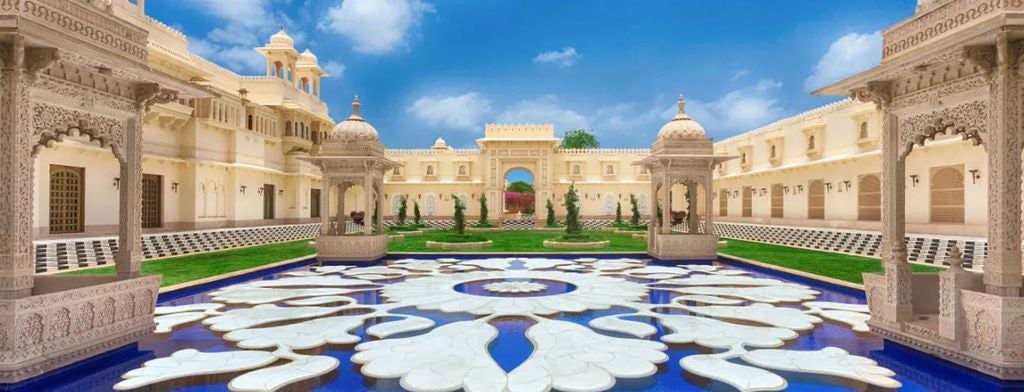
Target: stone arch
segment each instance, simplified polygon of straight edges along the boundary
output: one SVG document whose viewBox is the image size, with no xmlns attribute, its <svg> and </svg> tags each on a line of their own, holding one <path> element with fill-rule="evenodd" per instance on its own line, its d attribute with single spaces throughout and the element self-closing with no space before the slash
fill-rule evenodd
<svg viewBox="0 0 1024 392">
<path fill-rule="evenodd" d="M 51 148 L 57 143 L 62 142 L 68 137 L 84 136 L 88 138 L 90 142 L 98 143 L 101 147 L 110 149 L 119 162 L 125 163 L 124 153 L 122 148 L 123 140 L 122 140 L 126 127 L 123 121 L 111 118 L 82 113 L 61 111 L 58 115 L 62 114 L 71 118 L 59 119 L 37 106 L 35 124 L 35 141 L 31 148 L 31 155 L 34 159 L 44 147 Z"/>
<path fill-rule="evenodd" d="M 912 116 L 900 121 L 899 130 L 900 159 L 906 159 L 915 145 L 922 146 L 928 141 L 933 141 L 937 135 L 960 135 L 963 140 L 972 142 L 975 146 L 984 145 L 984 134 L 988 120 L 988 109 L 986 103 L 979 101 L 974 101 L 944 109 L 940 111 Z"/>
</svg>

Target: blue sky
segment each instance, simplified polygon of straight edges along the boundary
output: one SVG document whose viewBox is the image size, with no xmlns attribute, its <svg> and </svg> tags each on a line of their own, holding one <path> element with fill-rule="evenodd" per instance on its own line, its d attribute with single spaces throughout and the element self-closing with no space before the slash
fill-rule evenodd
<svg viewBox="0 0 1024 392">
<path fill-rule="evenodd" d="M 179 29 L 190 38 L 192 50 L 241 74 L 264 74 L 262 58 L 253 50 L 283 25 L 296 40 L 299 50 L 310 48 L 333 77 L 324 80 L 321 90 L 334 118 L 340 121 L 349 114 L 352 95 L 360 95 L 363 116 L 375 125 L 388 147 L 427 147 L 440 136 L 456 147 L 473 147 L 489 122 L 553 122 L 558 135 L 576 126 L 593 130 L 604 147 L 648 147 L 662 124 L 673 114 L 677 94 L 686 96 L 688 112 L 705 126 L 712 138 L 721 139 L 838 99 L 810 97 L 809 90 L 878 63 L 880 56 L 880 30 L 913 14 L 915 0 L 739 0 L 733 1 L 659 0 L 638 1 L 592 0 L 185 0 L 146 2 L 149 15 Z"/>
</svg>

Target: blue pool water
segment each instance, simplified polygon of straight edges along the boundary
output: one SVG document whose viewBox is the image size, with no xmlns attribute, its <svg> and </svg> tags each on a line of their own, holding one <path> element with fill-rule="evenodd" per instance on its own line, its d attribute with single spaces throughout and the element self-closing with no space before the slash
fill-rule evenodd
<svg viewBox="0 0 1024 392">
<path fill-rule="evenodd" d="M 840 347 L 855 355 L 866 356 L 895 371 L 905 391 L 957 391 L 1024 390 L 1021 384 L 999 384 L 996 380 L 896 345 L 885 345 L 881 339 L 872 335 L 856 333 L 844 326 L 826 321 L 785 345 L 787 349 L 808 350 L 831 346 Z M 178 350 L 191 347 L 207 353 L 237 349 L 199 322 L 178 328 L 172 334 L 147 337 L 134 346 L 126 347 L 7 389 L 33 391 L 109 391 L 124 372 L 138 367 L 147 360 L 167 356 Z M 689 345 L 669 345 L 667 362 L 660 365 L 657 373 L 647 378 L 631 380 L 618 379 L 613 391 L 665 391 L 734 390 L 731 386 L 687 373 L 678 364 L 683 356 L 711 353 L 710 349 Z M 330 345 L 301 353 L 334 356 L 342 362 L 340 367 L 324 376 L 292 385 L 288 390 L 344 391 L 401 391 L 397 379 L 387 380 L 365 377 L 349 359 L 355 353 L 354 345 Z M 526 318 L 502 317 L 490 321 L 501 333 L 488 349 L 501 368 L 509 372 L 528 358 L 533 348 L 524 333 L 534 322 Z M 848 303 L 865 303 L 862 292 L 772 272 L 727 260 L 715 262 L 728 268 L 748 270 L 751 276 L 787 280 L 810 286 L 822 294 L 815 300 Z M 866 385 L 856 382 L 845 382 L 836 378 L 777 372 L 788 380 L 791 391 L 842 391 L 863 390 Z M 231 374 L 160 384 L 153 390 L 202 391 L 228 391 L 227 382 L 238 374 Z M 234 279 L 230 282 L 162 296 L 159 305 L 180 305 L 211 302 L 208 294 L 219 287 L 236 283 L 243 279 Z M 401 307 L 393 312 L 430 318 L 440 325 L 475 318 L 468 314 L 449 314 Z M 558 315 L 553 318 L 584 325 L 596 317 L 631 312 L 627 309 L 612 308 L 608 310 Z M 520 295 L 539 296 L 568 292 L 576 289 L 572 284 L 556 281 L 534 280 L 547 286 L 544 290 Z M 482 288 L 491 281 L 481 280 L 459 285 L 455 290 L 469 294 L 488 296 L 501 295 Z M 383 303 L 384 299 L 377 291 L 364 291 L 348 295 L 365 304 Z M 654 288 L 648 297 L 650 303 L 669 303 L 678 294 Z M 366 326 L 390 320 L 386 318 L 374 320 L 353 332 L 367 342 Z M 280 270 L 245 279 L 276 279 L 284 271 Z M 657 322 L 642 318 L 633 318 L 637 321 L 650 322 L 658 330 L 656 339 L 666 333 Z M 390 337 L 390 339 L 416 335 L 427 331 L 422 331 Z M 290 267 L 293 271 L 308 269 L 308 264 Z"/>
</svg>

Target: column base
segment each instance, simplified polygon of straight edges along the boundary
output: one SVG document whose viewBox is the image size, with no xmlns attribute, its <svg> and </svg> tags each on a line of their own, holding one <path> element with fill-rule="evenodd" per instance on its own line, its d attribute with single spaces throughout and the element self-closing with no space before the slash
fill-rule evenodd
<svg viewBox="0 0 1024 392">
<path fill-rule="evenodd" d="M 717 258 L 718 236 L 713 234 L 669 234 L 655 233 L 652 239 L 650 239 L 651 247 L 648 253 L 653 257 L 663 260 L 713 260 Z"/>
<path fill-rule="evenodd" d="M 385 234 L 383 235 L 356 235 L 334 236 L 319 236 L 316 241 L 317 257 L 318 261 L 371 261 L 379 259 L 383 257 L 387 254 L 387 245 L 389 241 L 389 236 Z"/>
<path fill-rule="evenodd" d="M 130 279 L 120 279 L 108 276 L 37 276 L 32 296 L 10 300 L 0 300 L 0 374 L 0 383 L 16 383 L 112 349 L 136 342 L 154 330 L 153 314 L 160 283 L 160 276 L 147 276 Z"/>
</svg>

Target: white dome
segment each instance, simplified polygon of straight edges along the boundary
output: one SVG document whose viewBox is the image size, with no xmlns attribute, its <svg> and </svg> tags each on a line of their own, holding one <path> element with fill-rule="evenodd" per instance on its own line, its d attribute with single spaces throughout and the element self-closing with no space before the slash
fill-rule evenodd
<svg viewBox="0 0 1024 392">
<path fill-rule="evenodd" d="M 367 122 L 359 114 L 360 103 L 357 95 L 352 104 L 353 109 L 352 114 L 344 121 L 338 124 L 333 130 L 330 137 L 334 139 L 351 140 L 363 140 L 378 141 L 379 137 L 377 132 L 374 127 Z"/>
<path fill-rule="evenodd" d="M 434 143 L 432 147 L 434 149 L 447 149 L 448 147 L 446 143 L 446 141 L 439 137 Z"/>
<path fill-rule="evenodd" d="M 287 34 L 283 28 L 274 34 L 270 38 L 270 46 L 281 46 L 292 47 L 294 44 L 294 40 Z"/>
<path fill-rule="evenodd" d="M 299 56 L 299 60 L 301 61 L 305 61 L 313 64 L 317 64 L 318 63 L 318 59 L 309 49 L 305 49 Z"/>
<path fill-rule="evenodd" d="M 658 134 L 658 139 L 686 139 L 701 138 L 705 137 L 705 131 L 703 127 L 686 114 L 684 108 L 685 102 L 681 95 L 677 101 L 678 109 L 677 114 L 667 123 L 661 128 Z"/>
</svg>

